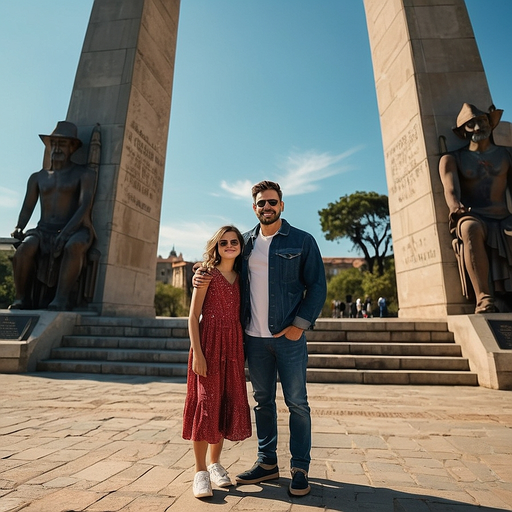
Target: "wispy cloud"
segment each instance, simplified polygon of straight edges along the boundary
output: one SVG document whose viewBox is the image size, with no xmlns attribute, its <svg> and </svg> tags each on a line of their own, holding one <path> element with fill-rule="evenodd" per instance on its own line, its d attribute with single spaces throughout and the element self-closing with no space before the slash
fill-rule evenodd
<svg viewBox="0 0 512 512">
<path fill-rule="evenodd" d="M 233 183 L 229 183 L 222 179 L 221 184 L 221 188 L 229 193 L 234 196 L 241 199 L 248 199 L 251 195 L 251 190 L 254 183 L 249 180 L 240 180 Z"/>
<path fill-rule="evenodd" d="M 278 175 L 277 180 L 285 191 L 287 196 L 305 194 L 317 190 L 320 186 L 318 182 L 340 173 L 348 171 L 350 167 L 342 164 L 342 161 L 351 155 L 362 149 L 362 146 L 358 146 L 339 154 L 332 154 L 327 152 L 319 153 L 315 151 L 299 152 L 296 151 L 291 153 L 280 166 L 282 173 Z"/>
<path fill-rule="evenodd" d="M 317 190 L 320 186 L 318 182 L 351 169 L 348 165 L 343 165 L 342 161 L 363 148 L 362 144 L 339 154 L 332 154 L 327 152 L 319 153 L 313 150 L 303 152 L 293 151 L 278 166 L 279 171 L 275 172 L 274 180 L 279 182 L 287 196 L 305 194 Z M 231 183 L 224 180 L 220 183 L 222 189 L 237 198 L 245 199 L 250 196 L 251 187 L 254 183 L 249 180 L 241 180 Z"/>
<path fill-rule="evenodd" d="M 4 208 L 8 208 L 21 207 L 20 201 L 20 197 L 18 192 L 12 190 L 4 187 L 0 187 L 0 206 Z"/>
</svg>

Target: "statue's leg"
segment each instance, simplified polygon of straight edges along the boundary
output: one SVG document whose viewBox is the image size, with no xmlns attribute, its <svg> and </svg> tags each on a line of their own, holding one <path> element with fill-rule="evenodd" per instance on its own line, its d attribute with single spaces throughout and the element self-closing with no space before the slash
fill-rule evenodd
<svg viewBox="0 0 512 512">
<path fill-rule="evenodd" d="M 66 310 L 72 289 L 79 277 L 81 272 L 86 254 L 91 244 L 89 233 L 82 231 L 73 235 L 64 246 L 62 259 L 59 272 L 59 277 L 55 297 L 48 306 L 48 310 Z"/>
<path fill-rule="evenodd" d="M 464 258 L 467 271 L 474 289 L 476 300 L 476 306 L 475 313 L 491 312 L 495 310 L 494 301 L 491 295 L 489 283 L 489 262 L 486 245 L 486 230 L 482 222 L 475 218 L 467 217 L 461 220 L 458 228 L 459 234 L 463 242 Z"/>
<path fill-rule="evenodd" d="M 22 309 L 24 306 L 24 302 L 30 279 L 34 277 L 35 260 L 39 245 L 39 241 L 37 237 L 33 236 L 27 236 L 17 249 L 13 257 L 13 271 L 15 290 L 15 300 L 10 307 L 12 309 Z"/>
</svg>

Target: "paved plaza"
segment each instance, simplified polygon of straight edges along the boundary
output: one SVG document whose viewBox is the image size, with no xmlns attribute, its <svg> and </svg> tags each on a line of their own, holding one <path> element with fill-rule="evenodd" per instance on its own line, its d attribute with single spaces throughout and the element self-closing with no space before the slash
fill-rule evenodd
<svg viewBox="0 0 512 512">
<path fill-rule="evenodd" d="M 184 381 L 133 377 L 44 373 L 17 375 L 0 374 L 0 511 L 46 512 L 83 511 L 91 512 L 238 511 L 303 512 L 329 511 L 358 512 L 448 512 L 512 511 L 512 392 L 473 387 L 390 386 L 309 384 L 313 426 L 313 459 L 310 471 L 311 494 L 301 498 L 289 497 L 287 412 L 283 400 L 279 399 L 280 444 L 279 449 L 281 479 L 272 482 L 214 490 L 213 498 L 199 500 L 193 497 L 191 487 L 194 473 L 191 443 L 181 439 L 182 409 L 186 391 Z M 255 459 L 256 441 L 254 437 L 239 443 L 226 442 L 222 461 L 232 477 L 251 466 Z"/>
</svg>

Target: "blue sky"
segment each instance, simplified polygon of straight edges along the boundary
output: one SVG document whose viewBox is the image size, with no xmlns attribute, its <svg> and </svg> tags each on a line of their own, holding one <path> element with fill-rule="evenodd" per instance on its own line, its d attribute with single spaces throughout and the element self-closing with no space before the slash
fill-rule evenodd
<svg viewBox="0 0 512 512">
<path fill-rule="evenodd" d="M 293 224 L 314 234 L 324 256 L 359 256 L 347 241 L 339 243 L 326 241 L 320 227 L 318 211 L 341 196 L 360 190 L 387 194 L 381 138 L 363 0 L 182 0 L 158 253 L 165 257 L 173 247 L 188 260 L 200 259 L 206 241 L 220 225 L 233 223 L 245 231 L 257 223 L 251 207 L 250 186 L 263 178 L 278 181 L 284 190 L 285 211 L 283 216 Z M 41 167 L 43 146 L 37 134 L 51 132 L 59 120 L 64 120 L 93 0 L 18 0 L 0 3 L 0 118 L 2 122 L 2 180 L 0 184 L 0 236 L 8 236 L 15 226 L 29 175 Z M 510 35 L 512 0 L 466 0 L 495 105 L 505 110 L 503 120 L 512 121 L 511 65 L 512 41 Z M 29 227 L 39 220 L 36 210 Z"/>
</svg>

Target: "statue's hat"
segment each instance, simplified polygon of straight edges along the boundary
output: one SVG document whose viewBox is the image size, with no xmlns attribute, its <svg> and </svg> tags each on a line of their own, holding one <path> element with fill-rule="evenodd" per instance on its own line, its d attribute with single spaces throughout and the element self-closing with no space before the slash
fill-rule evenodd
<svg viewBox="0 0 512 512">
<path fill-rule="evenodd" d="M 44 144 L 47 145 L 52 138 L 63 138 L 72 140 L 77 141 L 78 147 L 82 146 L 82 142 L 77 136 L 77 129 L 76 125 L 70 122 L 66 121 L 59 121 L 56 127 L 53 132 L 49 135 L 39 135 Z"/>
<path fill-rule="evenodd" d="M 452 129 L 456 135 L 465 140 L 464 131 L 464 124 L 477 117 L 483 116 L 487 116 L 492 130 L 499 124 L 503 111 L 502 109 L 497 109 L 492 105 L 488 112 L 483 112 L 473 105 L 468 103 L 464 103 L 457 117 L 456 126 Z"/>
</svg>

